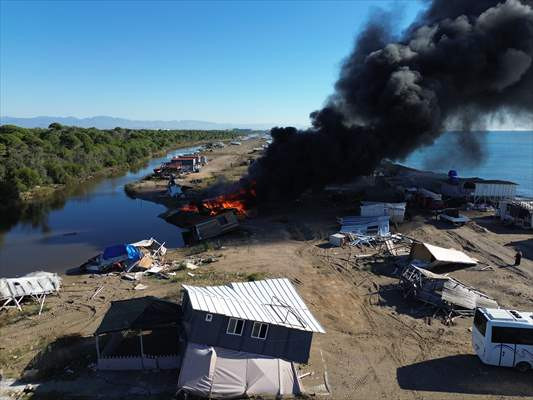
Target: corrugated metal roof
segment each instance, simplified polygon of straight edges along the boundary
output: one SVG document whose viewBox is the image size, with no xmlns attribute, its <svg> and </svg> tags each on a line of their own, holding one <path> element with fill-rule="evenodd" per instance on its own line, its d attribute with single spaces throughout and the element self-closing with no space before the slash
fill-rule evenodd
<svg viewBox="0 0 533 400">
<path fill-rule="evenodd" d="M 60 287 L 61 280 L 57 274 L 45 272 L 35 272 L 19 278 L 6 278 L 0 279 L 0 300 L 23 296 L 49 294 L 58 291 Z"/>
<path fill-rule="evenodd" d="M 268 323 L 306 331 L 325 333 L 324 329 L 312 314 L 289 280 L 284 278 L 248 282 L 232 283 L 225 285 L 200 287 L 183 285 L 184 289 L 188 292 L 192 307 L 195 310 L 242 319 Z"/>
</svg>

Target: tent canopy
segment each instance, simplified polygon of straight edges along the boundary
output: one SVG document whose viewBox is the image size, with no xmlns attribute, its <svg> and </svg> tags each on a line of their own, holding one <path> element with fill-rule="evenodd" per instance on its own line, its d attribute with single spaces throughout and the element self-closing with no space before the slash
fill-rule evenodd
<svg viewBox="0 0 533 400">
<path fill-rule="evenodd" d="M 175 303 L 157 298 L 152 296 L 117 301 L 113 301 L 109 309 L 95 333 L 95 335 L 126 330 L 151 329 L 161 326 L 178 323 L 181 319 L 182 314 L 181 310 L 181 306 Z"/>
<path fill-rule="evenodd" d="M 116 245 L 105 248 L 103 254 L 103 259 L 106 260 L 119 257 L 124 257 L 125 259 L 129 259 L 134 261 L 138 260 L 142 258 L 142 254 L 138 248 L 130 244 L 119 244 L 121 245 Z"/>
<path fill-rule="evenodd" d="M 212 347 L 189 342 L 185 354 L 181 368 L 178 383 L 178 387 L 197 396 L 219 399 L 240 398 L 247 396 L 267 396 L 272 397 L 285 396 L 294 397 L 302 392 L 302 388 L 292 363 L 281 359 L 255 354 L 231 350 L 218 347 Z"/>
</svg>

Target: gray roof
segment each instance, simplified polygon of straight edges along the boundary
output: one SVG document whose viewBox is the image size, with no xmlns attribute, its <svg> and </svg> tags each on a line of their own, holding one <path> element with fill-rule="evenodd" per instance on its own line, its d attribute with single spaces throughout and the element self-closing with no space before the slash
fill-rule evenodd
<svg viewBox="0 0 533 400">
<path fill-rule="evenodd" d="M 268 323 L 311 332 L 325 333 L 324 329 L 312 314 L 289 280 L 285 278 L 269 279 L 250 282 L 232 283 L 225 285 L 200 287 L 183 285 L 184 290 L 188 293 L 192 309 L 242 319 Z"/>
</svg>

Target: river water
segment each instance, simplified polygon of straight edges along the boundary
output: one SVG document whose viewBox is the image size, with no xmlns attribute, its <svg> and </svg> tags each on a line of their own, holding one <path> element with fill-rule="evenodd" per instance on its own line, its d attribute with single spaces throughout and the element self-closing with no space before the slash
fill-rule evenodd
<svg viewBox="0 0 533 400">
<path fill-rule="evenodd" d="M 153 159 L 143 168 L 118 176 L 83 183 L 69 192 L 58 194 L 51 204 L 44 205 L 25 213 L 22 217 L 6 215 L 0 216 L 3 223 L 0 233 L 0 277 L 8 277 L 19 276 L 32 271 L 41 270 L 60 272 L 79 265 L 109 245 L 133 242 L 153 237 L 171 247 L 179 246 L 179 237 L 176 226 L 169 224 L 157 216 L 166 210 L 165 206 L 142 200 L 129 198 L 124 191 L 125 184 L 139 179 L 147 175 L 162 162 L 174 156 L 197 151 L 200 147 L 189 147 L 170 152 L 164 157 Z"/>
</svg>

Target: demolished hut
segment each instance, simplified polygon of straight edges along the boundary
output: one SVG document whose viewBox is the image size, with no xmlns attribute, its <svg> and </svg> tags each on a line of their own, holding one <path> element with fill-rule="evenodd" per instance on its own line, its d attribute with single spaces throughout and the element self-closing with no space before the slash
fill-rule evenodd
<svg viewBox="0 0 533 400">
<path fill-rule="evenodd" d="M 155 238 L 148 239 L 129 244 L 121 244 L 107 247 L 101 254 L 96 255 L 80 266 L 80 272 L 97 273 L 103 273 L 113 271 L 129 272 L 133 270 L 137 267 L 149 268 L 152 264 L 154 260 L 161 260 L 165 255 L 167 250 L 163 243 L 158 242 Z"/>
<path fill-rule="evenodd" d="M 40 304 L 39 315 L 42 313 L 46 296 L 52 294 L 56 293 L 60 290 L 61 282 L 61 278 L 55 273 L 44 272 L 40 271 L 31 273 L 19 278 L 4 278 L 0 279 L 0 310 L 15 307 L 21 312 L 23 303 L 26 298 L 30 298 Z"/>
<path fill-rule="evenodd" d="M 181 307 L 175 303 L 153 297 L 143 297 L 112 302 L 110 307 L 94 334 L 97 354 L 97 368 L 101 370 L 130 370 L 153 369 L 177 369 L 180 363 L 178 335 L 181 318 Z"/>
<path fill-rule="evenodd" d="M 499 213 L 500 219 L 506 223 L 512 224 L 527 229 L 533 229 L 533 200 L 529 199 L 516 199 L 514 200 L 504 200 L 499 203 Z"/>
<path fill-rule="evenodd" d="M 457 265 L 469 266 L 476 265 L 477 261 L 460 251 L 453 249 L 448 249 L 436 246 L 426 243 L 414 243 L 410 252 L 410 259 L 418 261 L 417 265 L 421 266 L 427 270 L 442 266 L 459 266 Z"/>
<path fill-rule="evenodd" d="M 278 396 L 285 395 L 298 395 L 302 390 L 293 362 L 304 363 L 308 362 L 313 333 L 325 333 L 324 329 L 311 313 L 288 279 L 269 279 L 259 281 L 239 283 L 217 286 L 199 287 L 184 285 L 182 302 L 184 335 L 188 344 L 182 364 L 179 379 L 180 389 L 198 396 L 217 398 L 229 398 L 258 395 Z"/>
<path fill-rule="evenodd" d="M 485 294 L 446 275 L 437 274 L 411 264 L 405 268 L 400 277 L 400 283 L 406 297 L 412 297 L 441 309 L 452 311 L 452 310 L 460 314 L 472 314 L 477 307 L 498 308 L 497 302 Z"/>
</svg>

